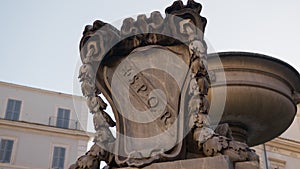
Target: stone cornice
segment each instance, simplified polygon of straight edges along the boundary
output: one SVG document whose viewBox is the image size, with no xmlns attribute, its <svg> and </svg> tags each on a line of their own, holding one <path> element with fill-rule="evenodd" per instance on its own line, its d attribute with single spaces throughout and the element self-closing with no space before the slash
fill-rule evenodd
<svg viewBox="0 0 300 169">
<path fill-rule="evenodd" d="M 287 138 L 278 137 L 266 143 L 266 148 L 268 152 L 271 152 L 276 153 L 293 157 L 298 158 L 300 158 L 300 142 L 298 141 L 286 139 Z"/>
<path fill-rule="evenodd" d="M 13 121 L 2 119 L 0 119 L 0 128 L 3 129 L 9 129 L 19 131 L 27 132 L 36 133 L 44 135 L 48 135 L 60 137 L 84 140 L 88 141 L 90 138 L 89 134 L 87 132 L 79 130 L 66 129 L 54 127 L 46 125 L 34 123 L 25 122 L 21 121 Z"/>
<path fill-rule="evenodd" d="M 20 166 L 12 164 L 2 163 L 0 163 L 0 167 L 6 167 L 16 169 L 29 169 L 29 167 Z"/>
<path fill-rule="evenodd" d="M 3 82 L 0 81 L 0 86 L 4 86 L 16 89 L 19 89 L 27 91 L 37 92 L 45 94 L 58 96 L 62 97 L 73 98 L 79 99 L 83 101 L 85 101 L 85 98 L 81 96 L 68 94 L 64 93 L 58 92 L 47 90 L 31 87 L 15 84 L 11 83 Z"/>
</svg>

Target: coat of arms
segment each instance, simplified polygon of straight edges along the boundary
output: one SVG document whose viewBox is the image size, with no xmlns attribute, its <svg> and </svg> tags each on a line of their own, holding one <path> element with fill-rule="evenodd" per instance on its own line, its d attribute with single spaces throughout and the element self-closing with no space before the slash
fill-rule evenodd
<svg viewBox="0 0 300 169">
<path fill-rule="evenodd" d="M 207 69 L 207 47 L 203 37 L 206 23 L 206 19 L 200 15 L 202 6 L 192 0 L 189 0 L 185 6 L 181 1 L 177 1 L 171 6 L 166 9 L 164 18 L 159 12 L 154 12 L 148 17 L 144 15 L 139 15 L 136 20 L 132 18 L 125 19 L 120 30 L 102 21 L 95 21 L 93 25 L 86 26 L 80 45 L 81 57 L 83 64 L 80 70 L 80 80 L 82 84 L 82 92 L 87 99 L 88 105 L 94 117 L 94 125 L 96 131 L 95 144 L 85 156 L 81 156 L 73 168 L 98 168 L 100 161 L 104 161 L 111 167 L 142 167 L 155 162 L 169 161 L 173 160 L 216 155 L 234 143 L 230 139 L 216 134 L 210 127 L 208 114 L 209 104 L 207 97 L 210 81 Z M 240 150 L 250 152 L 241 160 L 256 159 L 256 155 L 243 143 L 235 146 Z M 112 108 L 115 121 L 107 114 L 106 109 L 107 105 L 100 96 L 102 93 Z M 109 128 L 116 126 L 116 136 L 114 137 Z"/>
</svg>

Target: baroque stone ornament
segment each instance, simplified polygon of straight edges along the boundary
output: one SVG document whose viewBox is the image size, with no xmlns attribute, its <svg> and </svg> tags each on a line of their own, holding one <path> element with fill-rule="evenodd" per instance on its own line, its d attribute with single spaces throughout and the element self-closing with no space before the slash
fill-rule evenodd
<svg viewBox="0 0 300 169">
<path fill-rule="evenodd" d="M 136 20 L 132 18 L 124 19 L 123 24 L 120 30 L 107 23 L 96 21 L 92 24 L 85 27 L 80 44 L 80 55 L 83 64 L 80 69 L 79 77 L 83 94 L 87 99 L 87 104 L 93 116 L 94 127 L 96 131 L 94 141 L 95 143 L 87 153 L 79 158 L 70 168 L 75 169 L 97 169 L 102 161 L 106 162 L 108 168 L 135 167 L 143 167 L 155 163 L 193 158 L 197 157 L 201 158 L 209 156 L 228 155 L 233 162 L 248 161 L 258 161 L 257 155 L 246 144 L 233 140 L 229 127 L 224 127 L 217 134 L 211 126 L 209 115 L 210 105 L 208 98 L 210 83 L 216 80 L 215 72 L 208 72 L 207 57 L 207 46 L 204 39 L 204 34 L 206 23 L 206 19 L 200 15 L 202 6 L 192 0 L 188 0 L 186 6 L 180 1 L 176 1 L 165 10 L 166 16 L 164 17 L 157 11 L 151 13 L 149 18 L 145 15 L 139 15 Z M 102 94 L 112 108 L 116 123 L 106 111 L 107 104 L 101 97 Z M 110 127 L 116 126 L 116 138 L 111 132 Z"/>
</svg>

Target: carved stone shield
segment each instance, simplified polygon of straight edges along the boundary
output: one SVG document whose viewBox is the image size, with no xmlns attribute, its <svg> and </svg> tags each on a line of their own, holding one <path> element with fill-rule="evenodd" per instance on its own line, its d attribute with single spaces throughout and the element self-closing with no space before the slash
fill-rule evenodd
<svg viewBox="0 0 300 169">
<path fill-rule="evenodd" d="M 129 165 L 139 166 L 158 159 L 165 158 L 175 158 L 180 155 L 182 143 L 184 124 L 184 111 L 180 108 L 181 94 L 188 71 L 188 60 L 189 56 L 187 48 L 178 46 L 171 48 L 159 46 L 141 47 L 136 49 L 127 56 L 119 60 L 117 64 L 104 66 L 103 77 L 106 77 L 105 82 L 111 96 L 112 100 L 111 104 L 116 113 L 115 114 L 118 126 L 116 152 L 116 162 L 121 164 L 126 163 Z"/>
<path fill-rule="evenodd" d="M 139 15 L 136 20 L 129 18 L 125 19 L 120 30 L 101 21 L 96 21 L 91 25 L 86 26 L 80 44 L 81 59 L 84 64 L 81 69 L 79 78 L 82 83 L 82 91 L 88 102 L 89 107 L 94 116 L 94 125 L 96 132 L 95 142 L 100 149 L 99 159 L 107 162 L 108 166 L 124 167 L 128 166 L 141 167 L 159 161 L 167 161 L 186 158 L 186 150 L 183 139 L 189 130 L 188 119 L 197 120 L 202 124 L 199 118 L 191 118 L 199 112 L 206 118 L 208 109 L 206 105 L 201 103 L 206 101 L 208 83 L 206 67 L 206 47 L 203 34 L 206 23 L 206 19 L 200 15 L 201 5 L 191 0 L 185 6 L 181 1 L 177 1 L 167 8 L 165 18 L 158 12 L 152 12 L 149 18 L 145 15 Z M 107 115 L 106 107 L 100 96 L 101 92 L 112 107 L 116 123 Z M 187 99 L 186 95 L 197 95 L 194 100 L 192 108 L 188 108 L 191 102 Z M 109 128 L 116 125 L 116 138 L 109 132 Z M 191 81 L 195 82 L 193 86 L 189 85 Z M 194 120 L 191 126 L 195 127 Z M 199 109 L 203 111 L 193 112 Z"/>
</svg>

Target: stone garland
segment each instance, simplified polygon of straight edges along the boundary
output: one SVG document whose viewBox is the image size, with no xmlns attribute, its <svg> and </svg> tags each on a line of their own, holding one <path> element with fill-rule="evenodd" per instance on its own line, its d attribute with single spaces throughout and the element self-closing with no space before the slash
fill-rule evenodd
<svg viewBox="0 0 300 169">
<path fill-rule="evenodd" d="M 212 130 L 210 126 L 210 122 L 208 114 L 210 105 L 206 97 L 207 96 L 210 83 L 209 75 L 208 75 L 206 46 L 204 41 L 194 39 L 190 42 L 189 47 L 191 58 L 191 64 L 190 68 L 191 74 L 191 78 L 189 86 L 189 93 L 190 99 L 188 104 L 189 120 L 189 126 L 193 134 L 193 139 L 197 142 L 199 150 L 201 150 L 207 156 L 228 155 L 232 162 L 246 161 L 258 161 L 258 157 L 254 151 L 249 148 L 247 144 L 239 142 L 227 137 L 219 135 Z"/>
<path fill-rule="evenodd" d="M 88 152 L 84 155 L 78 158 L 77 162 L 75 164 L 71 165 L 69 169 L 98 169 L 101 161 L 105 161 L 105 162 L 109 163 L 111 159 L 110 158 L 111 156 L 109 152 L 105 151 L 104 147 L 108 147 L 109 144 L 114 142 L 115 140 L 109 128 L 110 127 L 114 127 L 116 124 L 111 118 L 105 111 L 107 105 L 102 99 L 96 91 L 95 80 L 95 71 L 92 65 L 91 59 L 86 59 L 84 64 L 80 67 L 79 76 L 80 82 L 82 82 L 81 87 L 83 95 L 87 98 L 87 104 L 90 111 L 93 115 L 93 120 L 94 128 L 96 132 L 94 140 L 94 144 Z M 88 58 L 90 57 L 85 57 Z"/>
</svg>

